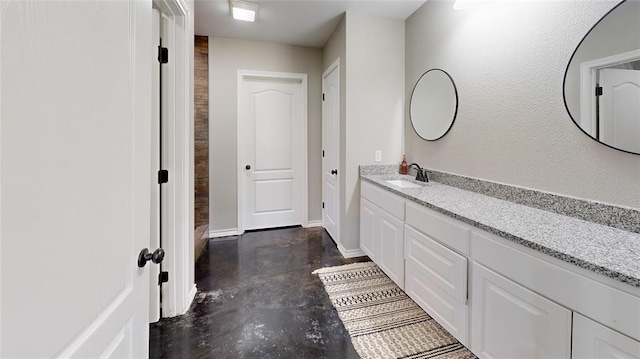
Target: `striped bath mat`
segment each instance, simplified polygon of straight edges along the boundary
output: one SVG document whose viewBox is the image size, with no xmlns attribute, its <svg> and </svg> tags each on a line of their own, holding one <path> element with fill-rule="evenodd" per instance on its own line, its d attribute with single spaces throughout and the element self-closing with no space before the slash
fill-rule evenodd
<svg viewBox="0 0 640 359">
<path fill-rule="evenodd" d="M 395 284 L 383 272 L 374 262 L 368 262 L 318 269 L 312 273 L 319 276 L 339 316 L 350 335 L 355 349 L 362 358 L 404 358 L 411 359 L 426 358 L 449 359 L 470 359 L 476 357 L 426 313 Z"/>
</svg>

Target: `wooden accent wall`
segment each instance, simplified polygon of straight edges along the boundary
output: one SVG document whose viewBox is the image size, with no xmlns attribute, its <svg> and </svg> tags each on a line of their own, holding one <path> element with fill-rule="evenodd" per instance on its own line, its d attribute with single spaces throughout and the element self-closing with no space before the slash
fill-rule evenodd
<svg viewBox="0 0 640 359">
<path fill-rule="evenodd" d="M 209 224 L 209 135 L 208 131 L 209 115 L 209 91 L 208 68 L 208 36 L 195 36 L 194 57 L 194 99 L 195 103 L 194 124 L 194 157 L 195 162 L 194 166 L 195 170 L 195 227 Z"/>
</svg>

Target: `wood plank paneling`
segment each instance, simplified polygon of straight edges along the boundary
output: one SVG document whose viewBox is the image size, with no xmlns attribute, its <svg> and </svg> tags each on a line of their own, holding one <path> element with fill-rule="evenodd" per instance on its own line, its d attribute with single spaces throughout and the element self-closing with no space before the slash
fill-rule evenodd
<svg viewBox="0 0 640 359">
<path fill-rule="evenodd" d="M 208 68 L 208 36 L 196 36 L 194 40 L 195 41 L 194 52 L 194 99 L 195 104 L 194 123 L 194 133 L 195 203 L 195 228 L 204 225 L 208 225 L 209 219 L 209 149 L 209 136 L 208 132 L 209 112 L 209 91 Z"/>
</svg>

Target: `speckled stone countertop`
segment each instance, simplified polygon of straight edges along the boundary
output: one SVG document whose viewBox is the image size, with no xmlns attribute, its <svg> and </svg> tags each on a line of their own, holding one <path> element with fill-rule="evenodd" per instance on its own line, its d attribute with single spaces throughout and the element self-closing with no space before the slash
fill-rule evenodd
<svg viewBox="0 0 640 359">
<path fill-rule="evenodd" d="M 431 181 L 420 188 L 401 188 L 386 183 L 387 180 L 402 179 L 417 183 L 412 176 L 378 173 L 371 174 L 361 173 L 361 179 L 390 191 L 407 199 L 481 229 L 564 261 L 606 276 L 635 287 L 640 287 L 640 234 L 619 229 L 495 198 Z"/>
</svg>

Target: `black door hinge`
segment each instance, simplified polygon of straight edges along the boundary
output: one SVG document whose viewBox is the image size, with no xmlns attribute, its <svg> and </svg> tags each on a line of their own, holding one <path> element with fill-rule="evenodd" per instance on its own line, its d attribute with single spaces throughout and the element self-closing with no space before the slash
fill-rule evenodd
<svg viewBox="0 0 640 359">
<path fill-rule="evenodd" d="M 602 96 L 603 92 L 603 88 L 599 86 L 595 88 L 595 95 L 598 96 Z"/>
<path fill-rule="evenodd" d="M 168 63 L 168 48 L 162 47 L 163 46 L 158 46 L 158 60 L 161 64 L 165 64 Z"/>
<path fill-rule="evenodd" d="M 169 175 L 168 170 L 162 170 L 158 171 L 158 183 L 160 184 L 167 183 L 169 179 Z"/>
<path fill-rule="evenodd" d="M 325 204 L 323 201 L 322 203 L 322 207 L 324 210 L 325 206 Z"/>
<path fill-rule="evenodd" d="M 158 280 L 158 285 L 160 285 L 169 281 L 169 273 L 166 271 L 162 271 L 159 273 Z"/>
<path fill-rule="evenodd" d="M 325 156 L 325 152 L 326 151 L 322 150 L 322 155 L 323 159 Z"/>
<path fill-rule="evenodd" d="M 325 101 L 325 95 L 323 92 L 322 96 L 322 100 Z"/>
</svg>

